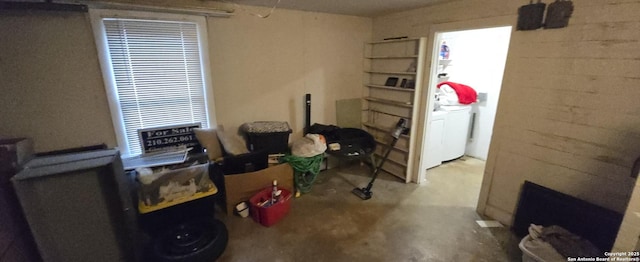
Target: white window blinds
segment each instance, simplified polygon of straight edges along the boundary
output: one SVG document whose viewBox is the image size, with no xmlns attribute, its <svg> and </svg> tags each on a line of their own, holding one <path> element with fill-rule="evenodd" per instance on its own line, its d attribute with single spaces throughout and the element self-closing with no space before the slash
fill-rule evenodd
<svg viewBox="0 0 640 262">
<path fill-rule="evenodd" d="M 194 22 L 184 22 L 121 19 L 103 19 L 106 39 L 120 111 L 127 143 L 128 155 L 136 155 L 142 153 L 137 130 L 144 128 L 201 122 L 203 127 L 208 127 L 206 104 L 197 26 Z"/>
</svg>

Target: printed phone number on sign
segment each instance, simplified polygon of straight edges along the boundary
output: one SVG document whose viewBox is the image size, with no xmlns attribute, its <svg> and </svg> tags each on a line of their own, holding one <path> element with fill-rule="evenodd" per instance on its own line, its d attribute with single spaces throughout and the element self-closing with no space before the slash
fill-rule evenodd
<svg viewBox="0 0 640 262">
<path fill-rule="evenodd" d="M 194 140 L 193 135 L 186 135 L 184 136 L 180 136 L 163 138 L 157 139 L 147 140 L 146 142 L 146 146 L 148 147 L 165 145 L 183 142 L 190 142 Z"/>
</svg>

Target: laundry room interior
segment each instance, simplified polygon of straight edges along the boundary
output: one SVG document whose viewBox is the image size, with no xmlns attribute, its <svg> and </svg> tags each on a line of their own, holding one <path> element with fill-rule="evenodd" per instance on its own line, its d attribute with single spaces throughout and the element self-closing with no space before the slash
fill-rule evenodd
<svg viewBox="0 0 640 262">
<path fill-rule="evenodd" d="M 430 79 L 437 79 L 428 87 L 436 89 L 434 96 L 428 96 L 427 104 L 433 104 L 433 108 L 430 112 L 430 124 L 425 125 L 426 143 L 423 149 L 424 160 L 421 171 L 426 171 L 427 175 L 431 172 L 437 172 L 441 165 L 453 164 L 466 161 L 473 157 L 477 165 L 483 165 L 487 158 L 502 82 L 509 46 L 511 26 L 457 31 L 437 32 L 434 44 L 434 65 Z M 461 103 L 456 92 L 449 87 L 447 83 L 454 85 L 461 84 L 468 86 L 477 94 L 474 101 L 469 100 L 465 104 Z M 477 176 L 482 176 L 482 169 L 478 169 Z M 425 182 L 428 176 L 423 176 Z"/>
</svg>

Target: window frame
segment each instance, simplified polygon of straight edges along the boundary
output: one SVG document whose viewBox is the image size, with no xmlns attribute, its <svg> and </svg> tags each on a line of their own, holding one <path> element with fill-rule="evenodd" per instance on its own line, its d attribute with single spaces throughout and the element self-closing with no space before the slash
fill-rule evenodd
<svg viewBox="0 0 640 262">
<path fill-rule="evenodd" d="M 197 28 L 199 47 L 202 79 L 204 87 L 203 93 L 208 126 L 213 127 L 217 125 L 211 76 L 211 68 L 208 49 L 207 19 L 203 16 L 149 12 L 102 9 L 90 9 L 89 13 L 92 26 L 104 82 L 110 111 L 118 146 L 122 156 L 127 157 L 135 156 L 129 150 L 129 143 L 127 139 L 124 125 L 124 121 L 119 98 L 110 54 L 106 37 L 105 27 L 102 20 L 106 18 L 134 19 L 149 20 L 187 22 L 195 23 Z"/>
</svg>

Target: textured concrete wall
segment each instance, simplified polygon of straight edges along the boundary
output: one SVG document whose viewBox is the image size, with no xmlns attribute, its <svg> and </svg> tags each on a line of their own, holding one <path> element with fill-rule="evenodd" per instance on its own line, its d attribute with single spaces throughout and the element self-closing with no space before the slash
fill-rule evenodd
<svg viewBox="0 0 640 262">
<path fill-rule="evenodd" d="M 623 213 L 636 181 L 630 177 L 631 164 L 640 153 L 640 104 L 637 99 L 640 95 L 640 51 L 637 47 L 640 36 L 640 2 L 620 0 L 588 0 L 574 2 L 575 10 L 568 27 L 562 29 L 527 31 L 515 31 L 512 35 L 489 155 L 478 210 L 510 225 L 522 183 L 527 180 Z M 394 36 L 427 36 L 435 30 L 444 28 L 454 30 L 504 25 L 515 25 L 517 10 L 524 2 L 501 0 L 482 1 L 460 0 L 374 18 L 374 40 Z"/>
</svg>

